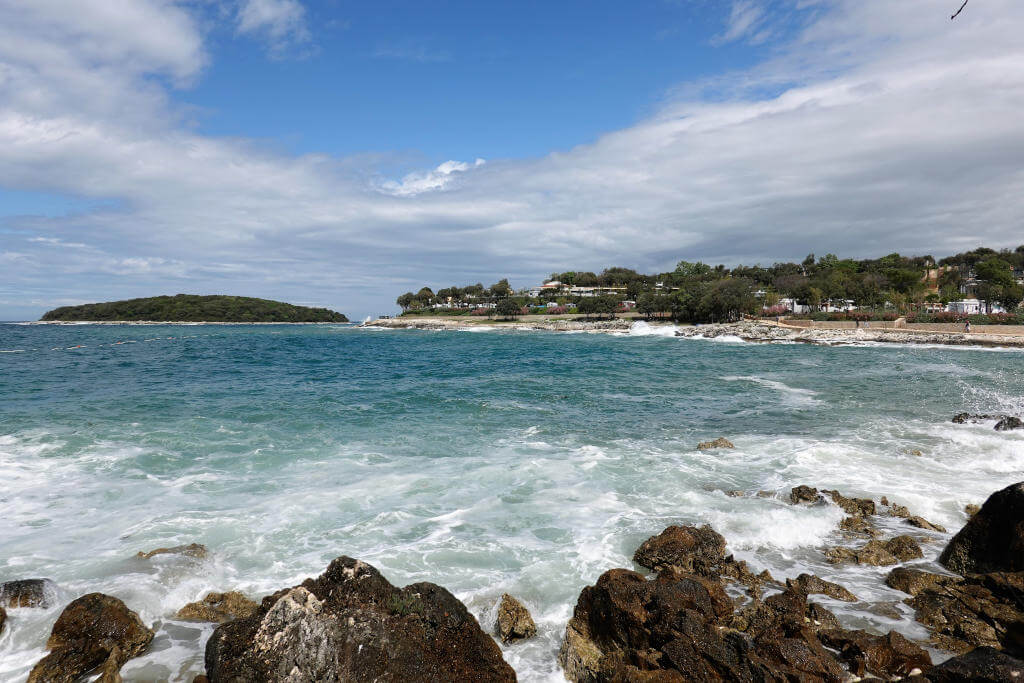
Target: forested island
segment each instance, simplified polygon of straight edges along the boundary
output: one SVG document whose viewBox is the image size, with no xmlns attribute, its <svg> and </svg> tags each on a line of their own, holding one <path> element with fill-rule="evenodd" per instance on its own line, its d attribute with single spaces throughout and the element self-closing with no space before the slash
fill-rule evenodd
<svg viewBox="0 0 1024 683">
<path fill-rule="evenodd" d="M 172 296 L 161 296 L 61 307 L 49 311 L 42 316 L 41 321 L 140 321 L 183 322 L 284 323 L 315 323 L 324 322 L 339 323 L 348 322 L 348 318 L 343 314 L 324 308 L 314 308 L 299 306 L 277 301 L 248 297 L 221 295 L 193 295 L 180 294 Z"/>
</svg>

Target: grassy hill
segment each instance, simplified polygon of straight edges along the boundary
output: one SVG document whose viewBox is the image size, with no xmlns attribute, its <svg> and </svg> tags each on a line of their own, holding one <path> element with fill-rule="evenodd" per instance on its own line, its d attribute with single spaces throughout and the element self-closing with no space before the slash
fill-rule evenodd
<svg viewBox="0 0 1024 683">
<path fill-rule="evenodd" d="M 207 322 L 349 322 L 345 315 L 328 309 L 297 306 L 286 303 L 256 298 L 220 295 L 205 296 L 180 294 L 173 296 L 161 296 L 56 308 L 44 314 L 41 321 L 172 321 Z"/>
</svg>

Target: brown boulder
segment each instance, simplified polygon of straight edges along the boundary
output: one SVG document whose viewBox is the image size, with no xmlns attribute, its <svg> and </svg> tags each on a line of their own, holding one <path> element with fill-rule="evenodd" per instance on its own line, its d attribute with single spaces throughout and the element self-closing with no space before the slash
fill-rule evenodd
<svg viewBox="0 0 1024 683">
<path fill-rule="evenodd" d="M 31 607 L 48 608 L 54 601 L 56 597 L 56 586 L 50 579 L 24 579 L 11 581 L 0 584 L 0 606 L 17 608 L 22 607 Z"/>
<path fill-rule="evenodd" d="M 835 490 L 825 490 L 821 492 L 829 494 L 834 503 L 840 507 L 849 515 L 856 517 L 862 517 L 876 514 L 876 507 L 873 500 L 865 498 L 849 498 L 844 496 Z"/>
<path fill-rule="evenodd" d="M 898 567 L 890 571 L 886 578 L 886 585 L 892 588 L 914 596 L 929 587 L 946 585 L 958 581 L 957 578 L 932 573 L 921 570 L 904 567 Z"/>
<path fill-rule="evenodd" d="M 875 537 L 881 533 L 873 526 L 869 520 L 863 517 L 849 516 L 840 521 L 839 528 L 847 532 L 852 535 Z"/>
<path fill-rule="evenodd" d="M 1013 572 L 1024 571 L 1024 482 L 1019 482 L 992 494 L 982 507 L 952 539 L 939 558 L 939 562 L 948 569 L 962 574 L 1001 571 Z"/>
<path fill-rule="evenodd" d="M 810 503 L 817 503 L 821 498 L 817 489 L 806 485 L 799 485 L 791 489 L 789 500 L 791 504 Z"/>
<path fill-rule="evenodd" d="M 1001 683 L 1024 680 L 1024 660 L 1018 659 L 990 647 L 979 647 L 967 653 L 950 659 L 932 668 L 927 675 L 927 680 L 931 683 Z"/>
<path fill-rule="evenodd" d="M 995 424 L 994 429 L 997 431 L 1007 431 L 1017 429 L 1024 428 L 1024 422 L 1019 418 L 1011 416 L 1007 416 L 1002 418 Z"/>
<path fill-rule="evenodd" d="M 887 541 L 871 540 L 859 549 L 854 549 L 843 547 L 832 548 L 826 551 L 826 559 L 833 564 L 852 562 L 874 566 L 886 566 L 896 564 L 900 562 L 923 557 L 920 547 L 911 536 L 899 536 Z"/>
<path fill-rule="evenodd" d="M 157 555 L 170 554 L 175 554 L 198 559 L 202 559 L 206 557 L 208 553 L 206 546 L 196 543 L 191 544 L 176 546 L 168 548 L 160 548 L 145 552 L 141 551 L 136 554 L 136 557 L 142 559 L 149 559 Z"/>
<path fill-rule="evenodd" d="M 855 676 L 863 676 L 869 673 L 888 677 L 909 676 L 915 669 L 920 671 L 931 666 L 931 657 L 926 651 L 897 632 L 893 631 L 884 636 L 870 634 L 861 630 L 838 629 L 822 632 L 819 637 L 825 645 L 839 651 L 841 659 L 846 662 Z"/>
<path fill-rule="evenodd" d="M 800 575 L 794 580 L 787 579 L 786 586 L 799 591 L 805 595 L 818 594 L 823 594 L 838 600 L 848 602 L 856 602 L 857 598 L 847 589 L 841 585 L 824 580 L 814 575 L 804 573 Z"/>
<path fill-rule="evenodd" d="M 507 643 L 513 640 L 530 638 L 536 634 L 537 630 L 535 623 L 527 609 L 515 598 L 506 593 L 502 595 L 498 610 L 497 623 L 498 632 L 503 641 Z"/>
<path fill-rule="evenodd" d="M 696 446 L 700 450 L 708 450 L 720 448 L 733 449 L 734 445 L 727 439 L 723 437 L 720 437 L 712 441 L 701 442 Z"/>
<path fill-rule="evenodd" d="M 911 516 L 906 519 L 906 522 L 910 525 L 925 530 L 946 533 L 946 529 L 943 526 L 931 523 L 919 516 Z"/>
<path fill-rule="evenodd" d="M 6 612 L 3 607 L 0 607 L 0 635 L 2 635 L 4 628 L 7 616 Z"/>
<path fill-rule="evenodd" d="M 180 620 L 222 623 L 238 618 L 242 618 L 250 616 L 259 608 L 259 604 L 251 600 L 237 590 L 224 593 L 209 592 L 201 600 L 187 604 L 178 611 L 175 616 Z"/>
<path fill-rule="evenodd" d="M 30 673 L 27 683 L 70 683 L 89 673 L 102 668 L 102 681 L 116 681 L 119 677 L 118 671 L 127 660 L 138 655 L 148 647 L 154 636 L 153 632 L 142 623 L 137 614 L 128 609 L 120 599 L 98 593 L 91 593 L 72 601 L 59 616 L 53 627 L 46 647 L 52 651 L 37 663 Z"/>
<path fill-rule="evenodd" d="M 470 680 L 483 682 L 516 680 L 514 672 L 503 659 L 495 640 L 486 634 L 461 602 L 441 586 L 430 583 L 415 583 L 400 589 L 392 585 L 374 567 L 348 557 L 338 557 L 321 576 L 265 598 L 255 614 L 219 625 L 207 643 L 205 660 L 208 676 L 213 683 L 252 681 L 366 681 L 389 680 L 441 681 Z"/>
<path fill-rule="evenodd" d="M 682 571 L 706 575 L 712 574 L 724 558 L 726 540 L 708 525 L 698 527 L 674 525 L 666 528 L 661 533 L 646 540 L 634 554 L 633 561 L 641 566 L 657 571 L 672 567 Z"/>
</svg>

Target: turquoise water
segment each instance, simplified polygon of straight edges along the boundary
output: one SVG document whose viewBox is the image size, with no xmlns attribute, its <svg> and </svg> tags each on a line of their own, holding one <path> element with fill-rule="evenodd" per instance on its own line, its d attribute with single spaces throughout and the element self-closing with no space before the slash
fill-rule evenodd
<svg viewBox="0 0 1024 683">
<path fill-rule="evenodd" d="M 202 646 L 212 628 L 174 621 L 175 610 L 211 590 L 239 589 L 260 596 L 320 573 L 331 559 L 344 553 L 375 564 L 395 583 L 429 580 L 449 587 L 489 629 L 502 591 L 521 597 L 538 620 L 538 639 L 502 648 L 522 680 L 560 680 L 555 651 L 579 590 L 612 566 L 625 566 L 639 542 L 671 523 L 709 522 L 725 535 L 734 553 L 784 578 L 810 569 L 845 584 L 864 601 L 853 605 L 827 602 L 847 623 L 921 636 L 905 605 L 895 620 L 874 604 L 905 598 L 881 584 L 886 569 L 828 567 L 820 550 L 843 540 L 837 535 L 838 509 L 792 507 L 783 501 L 790 487 L 802 483 L 891 499 L 954 531 L 964 522 L 963 507 L 1024 476 L 1024 433 L 996 433 L 990 425 L 953 425 L 949 418 L 958 411 L 1024 413 L 1024 354 L 1015 351 L 873 346 L 829 348 L 797 344 L 747 344 L 633 335 L 384 330 L 331 326 L 1 326 L 0 335 L 0 580 L 47 576 L 59 585 L 61 605 L 51 610 L 13 610 L 0 644 L 0 680 L 24 680 L 64 602 L 94 589 L 119 596 L 158 631 L 151 653 L 125 665 L 125 680 L 188 680 L 202 669 Z M 138 561 L 136 551 L 194 542 L 209 546 L 210 558 L 196 561 L 170 556 Z M 722 436 L 734 441 L 736 450 L 699 452 L 696 443 Z M 934 559 L 948 535 L 930 534 L 925 563 Z M 892 519 L 891 531 L 908 529 Z"/>
</svg>

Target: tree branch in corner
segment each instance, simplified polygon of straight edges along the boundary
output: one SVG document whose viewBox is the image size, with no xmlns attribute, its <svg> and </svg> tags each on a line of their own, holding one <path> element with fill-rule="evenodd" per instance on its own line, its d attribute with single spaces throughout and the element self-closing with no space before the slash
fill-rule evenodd
<svg viewBox="0 0 1024 683">
<path fill-rule="evenodd" d="M 960 7 L 951 17 L 951 20 L 957 19 L 955 18 L 960 15 L 960 14 L 966 6 L 968 4 L 969 0 L 964 0 L 963 4 Z"/>
</svg>

